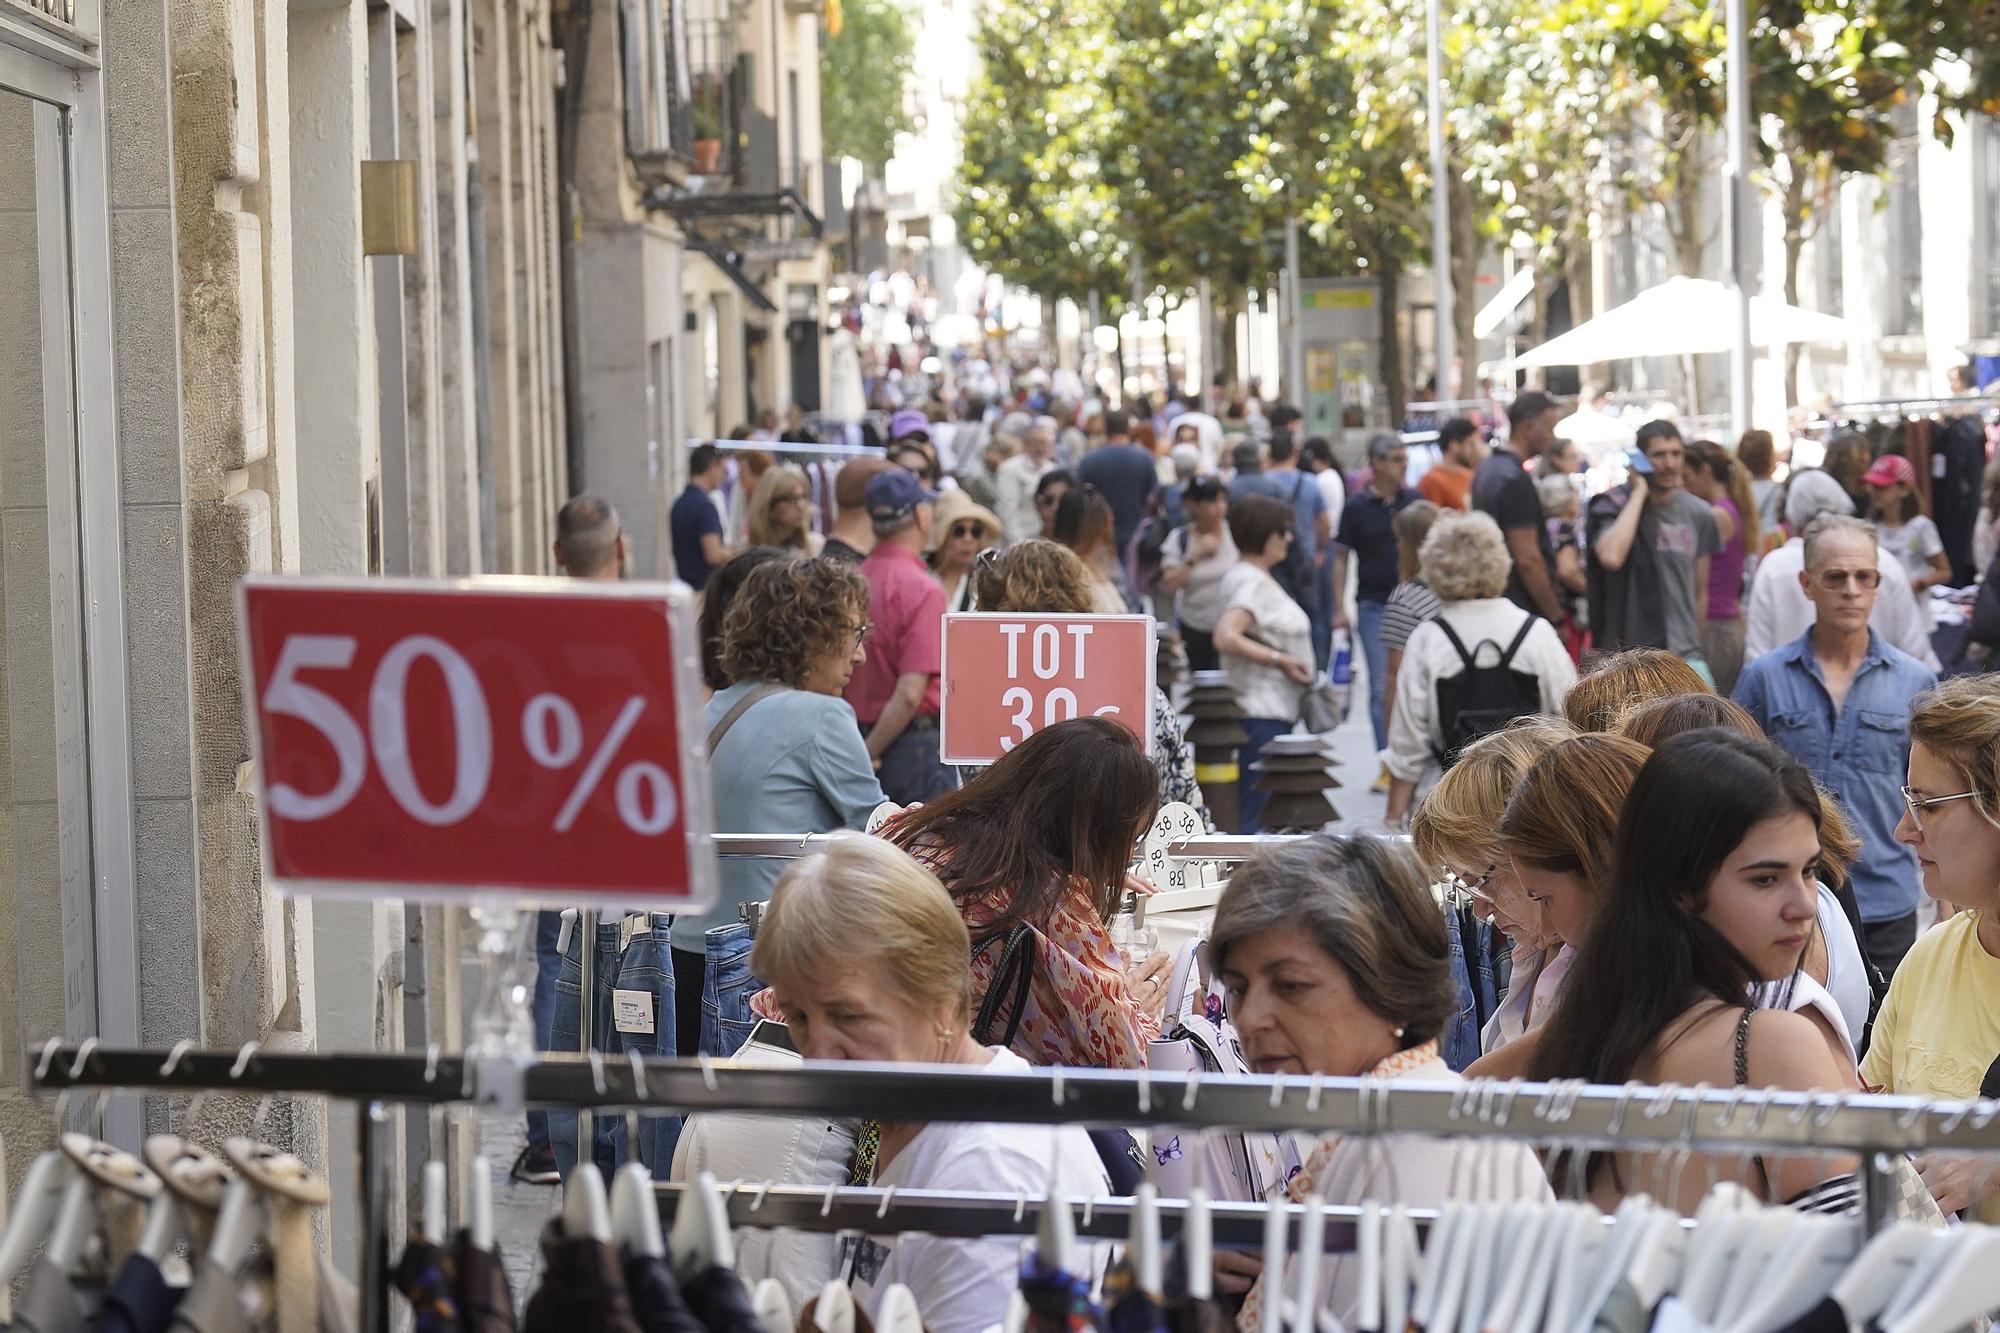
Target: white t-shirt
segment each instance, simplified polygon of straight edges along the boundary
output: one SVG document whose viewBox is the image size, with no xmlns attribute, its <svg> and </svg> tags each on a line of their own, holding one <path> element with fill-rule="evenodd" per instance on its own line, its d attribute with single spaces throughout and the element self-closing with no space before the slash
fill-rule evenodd
<svg viewBox="0 0 2000 1333">
<path fill-rule="evenodd" d="M 1252 621 L 1246 632 L 1295 660 L 1309 664 L 1313 662 L 1310 622 L 1305 612 L 1264 569 L 1240 561 L 1229 569 L 1221 584 L 1224 611 L 1239 608 L 1249 610 Z M 1246 717 L 1292 722 L 1297 720 L 1305 687 L 1289 679 L 1282 669 L 1227 652 L 1221 660 Z"/>
<path fill-rule="evenodd" d="M 1838 1035 L 1847 1040 L 1850 1058 L 1854 1056 L 1854 1038 L 1866 1028 L 1871 998 L 1865 962 L 1853 929 L 1832 890 L 1821 884 L 1818 889 L 1817 913 L 1819 929 L 1828 951 L 1828 977 L 1824 986 L 1802 971 L 1790 982 L 1769 983 L 1761 988 L 1760 1002 L 1763 1007 L 1778 1007 L 1782 999 L 1790 1001 L 1785 1006 L 1796 1013 L 1810 1007 L 1819 1011 Z"/>
<path fill-rule="evenodd" d="M 1111 1182 L 1087 1133 L 1079 1126 L 938 1122 L 926 1126 L 876 1177 L 876 1186 L 904 1189 L 1063 1196 L 1075 1201 L 1110 1196 Z M 1020 1246 L 1012 1240 L 939 1239 L 915 1234 L 892 1238 L 847 1237 L 843 1242 L 839 1272 L 848 1277 L 857 1305 L 874 1320 L 882 1293 L 897 1282 L 911 1288 L 928 1333 L 982 1333 L 1003 1320 L 1010 1294 L 1016 1289 Z M 985 1072 L 1008 1075 L 1032 1072 L 1028 1062 L 1008 1050 L 994 1047 Z M 1078 1246 L 1092 1277 L 1100 1272 L 1108 1255 L 1103 1246 Z"/>
<path fill-rule="evenodd" d="M 1225 525 L 1220 532 L 1220 546 L 1215 554 L 1190 565 L 1187 556 L 1193 529 L 1184 525 L 1170 533 L 1162 546 L 1162 569 L 1189 566 L 1189 582 L 1178 595 L 1178 618 L 1186 625 L 1205 632 L 1212 632 L 1224 608 L 1224 579 L 1240 558 L 1233 539 Z"/>
<path fill-rule="evenodd" d="M 1895 554 L 1903 569 L 1906 582 L 1928 571 L 1931 556 L 1943 553 L 1941 538 L 1931 518 L 1919 514 L 1908 522 L 1900 525 L 1878 524 L 1878 538 L 1880 545 Z M 1926 633 L 1935 627 L 1929 591 L 1914 594 Z"/>
<path fill-rule="evenodd" d="M 1337 532 L 1347 495 L 1346 478 L 1338 464 L 1314 475 L 1328 516 L 1330 531 Z"/>
</svg>

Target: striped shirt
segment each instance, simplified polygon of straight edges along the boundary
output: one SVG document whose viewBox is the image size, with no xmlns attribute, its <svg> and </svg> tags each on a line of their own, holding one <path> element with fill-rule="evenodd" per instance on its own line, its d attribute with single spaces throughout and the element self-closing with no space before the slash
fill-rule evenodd
<svg viewBox="0 0 2000 1333">
<path fill-rule="evenodd" d="M 1384 607 L 1380 635 L 1384 650 L 1402 650 L 1418 626 L 1435 618 L 1442 609 L 1442 603 L 1419 577 L 1396 585 Z"/>
</svg>

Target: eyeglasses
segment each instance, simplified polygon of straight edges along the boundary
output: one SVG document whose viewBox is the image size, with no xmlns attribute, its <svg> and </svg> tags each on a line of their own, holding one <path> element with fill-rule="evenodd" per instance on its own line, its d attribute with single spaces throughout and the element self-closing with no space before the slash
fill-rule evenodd
<svg viewBox="0 0 2000 1333">
<path fill-rule="evenodd" d="M 1493 898 L 1485 891 L 1497 873 L 1498 867 L 1497 864 L 1488 866 L 1485 872 L 1475 877 L 1468 877 L 1455 871 L 1447 872 L 1447 883 L 1452 888 L 1482 902 L 1494 904 Z"/>
<path fill-rule="evenodd" d="M 873 624 L 865 622 L 861 625 L 848 627 L 854 636 L 853 641 L 854 647 L 858 649 L 874 628 Z"/>
<path fill-rule="evenodd" d="M 788 503 L 803 503 L 806 497 L 801 493 L 788 493 L 781 495 L 774 496 L 771 501 L 772 505 Z"/>
<path fill-rule="evenodd" d="M 1900 789 L 1913 822 L 1919 831 L 1923 831 L 1923 820 L 1922 811 L 1932 806 L 1959 800 L 1977 797 L 1979 794 L 1976 790 L 1940 796 L 1928 797 L 1920 795 L 1908 786 L 1902 786 Z"/>
<path fill-rule="evenodd" d="M 984 531 L 983 525 L 973 522 L 955 523 L 948 534 L 952 538 L 977 538 L 983 535 Z"/>
<path fill-rule="evenodd" d="M 1819 571 L 1815 577 L 1822 588 L 1836 592 L 1850 583 L 1864 590 L 1872 590 L 1879 586 L 1881 575 L 1879 569 L 1862 569 L 1848 570 L 1831 569 Z"/>
</svg>

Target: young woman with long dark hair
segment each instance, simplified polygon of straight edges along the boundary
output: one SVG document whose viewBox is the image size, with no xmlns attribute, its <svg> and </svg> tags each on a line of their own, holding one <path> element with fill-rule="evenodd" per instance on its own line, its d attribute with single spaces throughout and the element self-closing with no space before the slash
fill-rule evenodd
<svg viewBox="0 0 2000 1333">
<path fill-rule="evenodd" d="M 1133 1068 L 1143 1065 L 1148 1042 L 1157 1035 L 1171 957 L 1161 952 L 1130 978 L 1106 928 L 1122 897 L 1134 847 L 1156 812 L 1159 784 L 1155 768 L 1129 730 L 1104 718 L 1079 718 L 1037 731 L 967 785 L 896 818 L 882 833 L 933 870 L 956 902 L 972 934 L 975 1006 L 988 993 L 1007 938 L 1022 924 L 1033 932 L 1035 951 L 1031 988 L 1012 1048 L 1033 1064 Z M 997 1043 L 1005 1033 L 974 1034 Z"/>
<path fill-rule="evenodd" d="M 1794 977 L 1816 922 L 1822 800 L 1807 771 L 1776 746 L 1718 728 L 1670 738 L 1645 762 L 1630 790 L 1612 851 L 1611 890 L 1600 904 L 1527 1072 L 1533 1079 L 1584 1078 L 1598 1084 L 1643 1083 L 1846 1090 L 1859 1086 L 1854 1069 L 1809 1017 L 1755 1007 L 1754 988 Z M 1766 1200 L 1829 1210 L 1852 1205 L 1851 1162 L 1823 1159 L 1714 1157 L 1668 1180 L 1658 1155 L 1618 1154 L 1584 1159 L 1584 1182 L 1594 1200 L 1608 1207 L 1628 1192 L 1676 1190 L 1669 1202 L 1691 1214 L 1712 1178 L 1738 1181 Z"/>
</svg>

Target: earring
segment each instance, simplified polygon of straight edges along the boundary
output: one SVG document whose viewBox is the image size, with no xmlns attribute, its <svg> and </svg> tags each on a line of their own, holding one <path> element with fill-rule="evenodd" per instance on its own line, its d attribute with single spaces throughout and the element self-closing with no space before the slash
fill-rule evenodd
<svg viewBox="0 0 2000 1333">
<path fill-rule="evenodd" d="M 1398 1026 L 1393 1029 L 1393 1035 L 1396 1039 L 1400 1040 L 1404 1038 L 1406 1032 L 1406 1028 L 1402 1026 Z"/>
</svg>

